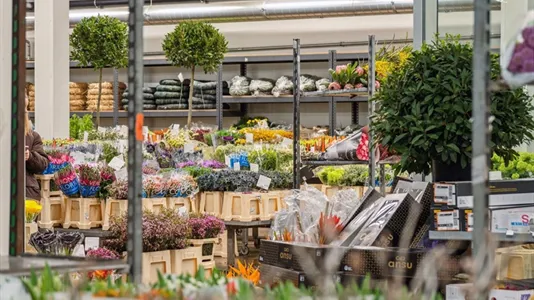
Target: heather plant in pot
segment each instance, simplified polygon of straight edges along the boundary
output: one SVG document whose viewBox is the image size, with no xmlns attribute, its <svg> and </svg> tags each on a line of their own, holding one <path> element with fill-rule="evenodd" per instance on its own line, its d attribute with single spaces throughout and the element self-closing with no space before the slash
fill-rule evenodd
<svg viewBox="0 0 534 300">
<path fill-rule="evenodd" d="M 423 45 L 421 49 L 412 52 L 403 68 L 394 70 L 386 79 L 375 99 L 378 109 L 372 117 L 372 127 L 378 142 L 401 155 L 401 162 L 396 166 L 396 170 L 429 174 L 431 169 L 434 181 L 467 181 L 471 179 L 472 127 L 472 105 L 473 45 L 460 43 L 458 37 L 446 36 L 445 38 Z M 532 98 L 522 89 L 508 89 L 491 92 L 491 113 L 493 117 L 491 139 L 491 151 L 508 161 L 518 155 L 513 148 L 533 140 L 534 126 Z M 494 53 L 491 57 L 491 79 L 496 80 L 500 73 L 499 57 Z"/>
<path fill-rule="evenodd" d="M 202 246 L 202 259 L 205 260 L 212 261 L 214 253 L 214 244 L 217 242 L 218 236 L 224 232 L 225 228 L 224 222 L 214 216 L 207 214 L 203 214 L 191 213 L 187 222 L 187 223 L 191 230 L 190 243 L 195 246 Z"/>
</svg>

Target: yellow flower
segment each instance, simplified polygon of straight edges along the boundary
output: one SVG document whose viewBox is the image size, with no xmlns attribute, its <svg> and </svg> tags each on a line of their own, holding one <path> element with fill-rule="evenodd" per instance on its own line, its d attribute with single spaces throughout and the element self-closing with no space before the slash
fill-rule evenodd
<svg viewBox="0 0 534 300">
<path fill-rule="evenodd" d="M 26 222 L 28 223 L 33 222 L 42 209 L 42 206 L 37 202 L 33 200 L 26 200 L 25 203 L 25 210 Z"/>
</svg>

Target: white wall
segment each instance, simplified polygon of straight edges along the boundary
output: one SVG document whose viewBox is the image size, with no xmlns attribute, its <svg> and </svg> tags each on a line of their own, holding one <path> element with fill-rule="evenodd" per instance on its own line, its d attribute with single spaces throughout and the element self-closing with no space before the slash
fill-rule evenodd
<svg viewBox="0 0 534 300">
<path fill-rule="evenodd" d="M 413 18 L 412 14 L 396 15 L 366 16 L 320 19 L 263 21 L 259 22 L 224 23 L 213 24 L 226 36 L 230 48 L 245 47 L 257 47 L 273 45 L 291 45 L 294 38 L 301 38 L 301 44 L 334 43 L 354 41 L 367 41 L 369 33 L 376 35 L 377 40 L 397 38 L 398 39 L 411 38 Z M 443 13 L 439 14 L 440 32 L 464 35 L 473 35 L 473 12 L 459 12 L 457 13 Z M 291 104 L 264 105 L 249 105 L 249 115 L 263 115 L 277 121 L 292 122 Z M 302 104 L 302 122 L 303 126 L 324 125 L 328 123 L 327 104 Z M 261 77 L 276 78 L 283 75 L 292 74 L 291 64 L 248 65 L 248 75 L 254 78 Z M 145 45 L 145 52 L 161 51 L 161 42 L 165 34 L 173 29 L 175 25 L 160 25 L 144 27 Z M 185 77 L 189 76 L 187 70 L 169 67 L 159 67 L 155 68 L 145 68 L 145 83 L 154 83 L 164 78 L 175 78 L 179 72 L 183 72 Z M 302 63 L 302 73 L 327 76 L 328 63 Z M 97 74 L 90 69 L 71 70 L 71 81 L 97 81 Z M 338 125 L 350 125 L 350 104 L 338 104 Z M 225 65 L 223 80 L 229 80 L 239 73 L 239 66 Z M 164 118 L 153 120 L 146 120 L 149 126 L 164 127 L 175 121 Z M 500 29 L 499 11 L 492 13 L 492 33 L 499 33 Z M 337 52 L 368 52 L 366 47 L 339 47 Z M 367 104 L 360 104 L 360 122 L 366 124 Z M 326 53 L 329 49 L 303 49 L 301 53 Z M 291 50 L 286 51 L 269 51 L 262 54 L 290 54 Z M 202 73 L 196 78 L 203 79 L 215 79 L 215 75 L 206 75 Z M 104 79 L 111 81 L 113 77 L 110 69 L 104 75 Z M 123 69 L 120 74 L 120 81 L 127 81 L 126 73 Z M 231 53 L 228 55 L 249 55 L 260 54 L 261 53 Z M 236 119 L 225 119 L 225 126 L 231 125 Z M 33 82 L 33 72 L 28 72 L 28 80 Z M 212 117 L 201 121 L 211 123 L 215 121 Z M 499 41 L 493 41 L 495 48 L 499 46 Z M 32 39 L 32 32 L 27 35 Z M 181 118 L 182 124 L 186 120 Z"/>
</svg>

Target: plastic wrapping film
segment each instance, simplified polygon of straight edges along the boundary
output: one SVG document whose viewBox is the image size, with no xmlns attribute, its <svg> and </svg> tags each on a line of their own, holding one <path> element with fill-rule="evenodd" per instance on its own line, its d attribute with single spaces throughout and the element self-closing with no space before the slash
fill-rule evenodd
<svg viewBox="0 0 534 300">
<path fill-rule="evenodd" d="M 292 77 L 288 76 L 281 76 L 281 77 L 277 79 L 275 85 L 272 90 L 272 94 L 276 97 L 278 97 L 282 95 L 289 95 L 293 94 L 293 86 Z"/>
<path fill-rule="evenodd" d="M 339 217 L 342 223 L 350 217 L 350 213 L 354 210 L 354 208 L 361 204 L 361 200 L 357 192 L 352 189 L 344 189 L 336 192 L 332 199 L 330 200 L 329 205 L 328 214 L 333 215 Z"/>
<path fill-rule="evenodd" d="M 270 95 L 274 87 L 275 81 L 270 79 L 256 79 L 250 81 L 249 89 L 251 94 L 255 96 L 268 95 Z"/>
<path fill-rule="evenodd" d="M 368 135 L 361 130 L 360 129 L 346 138 L 330 146 L 326 151 L 323 157 L 327 160 L 348 160 L 352 161 L 361 160 L 369 160 L 369 144 Z"/>
<path fill-rule="evenodd" d="M 243 76 L 235 76 L 231 79 L 230 86 L 230 95 L 235 96 L 242 96 L 249 95 L 250 93 L 249 87 L 250 83 L 250 78 Z"/>
<path fill-rule="evenodd" d="M 534 84 L 534 11 L 530 11 L 527 15 L 525 22 L 517 36 L 509 44 L 506 48 L 502 58 L 501 64 L 505 67 L 502 68 L 502 77 L 511 87 L 520 87 L 529 84 Z"/>
<path fill-rule="evenodd" d="M 315 82 L 316 90 L 319 91 L 327 91 L 329 86 L 331 82 L 330 80 L 326 78 L 321 78 L 323 79 L 320 79 Z"/>
<path fill-rule="evenodd" d="M 300 90 L 303 92 L 310 92 L 315 91 L 317 90 L 316 83 L 317 77 L 312 75 L 301 75 L 300 78 Z"/>
</svg>

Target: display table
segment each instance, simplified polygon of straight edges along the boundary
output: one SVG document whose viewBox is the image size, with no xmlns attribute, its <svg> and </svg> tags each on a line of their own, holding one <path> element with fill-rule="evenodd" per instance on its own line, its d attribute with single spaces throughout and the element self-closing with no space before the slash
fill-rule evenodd
<svg viewBox="0 0 534 300">
<path fill-rule="evenodd" d="M 227 243 L 227 263 L 230 267 L 235 265 L 235 234 L 236 230 L 242 229 L 246 230 L 250 228 L 256 229 L 262 227 L 270 228 L 271 224 L 271 220 L 267 220 L 263 221 L 253 221 L 249 222 L 229 221 L 225 221 L 225 226 L 228 234 Z M 244 247 L 249 247 L 245 243 Z"/>
<path fill-rule="evenodd" d="M 68 257 L 60 257 L 36 255 L 25 255 L 20 257 L 0 256 L 0 274 L 14 276 L 29 276 L 33 272 L 41 272 L 47 264 L 52 269 L 58 272 L 63 273 L 83 271 L 108 270 L 117 270 L 120 272 L 127 272 L 129 268 L 128 264 L 121 260 L 88 260 L 84 258 Z"/>
</svg>

